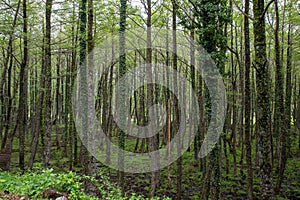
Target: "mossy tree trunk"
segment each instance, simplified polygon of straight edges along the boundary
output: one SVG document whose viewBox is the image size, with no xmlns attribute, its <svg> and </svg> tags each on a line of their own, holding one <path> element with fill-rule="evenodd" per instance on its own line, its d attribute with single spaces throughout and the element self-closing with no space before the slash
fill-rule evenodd
<svg viewBox="0 0 300 200">
<path fill-rule="evenodd" d="M 252 167 L 251 146 L 251 89 L 250 76 L 251 66 L 250 47 L 250 43 L 249 22 L 249 17 L 248 19 L 249 11 L 249 0 L 245 0 L 245 6 L 244 11 L 247 16 L 244 16 L 244 33 L 245 41 L 244 39 L 245 49 L 245 101 L 245 129 L 244 127 L 245 133 L 245 141 L 246 151 L 247 173 L 247 181 L 248 195 L 248 199 L 251 200 L 253 199 L 253 172 Z"/>
<path fill-rule="evenodd" d="M 119 25 L 120 23 L 119 32 L 119 56 L 120 54 L 119 61 L 119 66 L 118 77 L 119 79 L 124 75 L 126 74 L 126 64 L 125 45 L 126 39 L 125 35 L 126 29 L 127 7 L 127 0 L 120 0 L 120 20 Z M 119 175 L 118 173 L 119 184 L 121 188 L 122 192 L 122 196 L 126 195 L 125 194 L 124 181 L 124 170 L 123 172 L 124 166 L 124 155 L 122 151 L 121 150 L 123 150 L 125 146 L 125 133 L 120 129 L 119 128 L 118 137 L 118 144 L 120 151 L 119 151 L 118 155 Z M 125 113 L 125 106 L 123 105 L 118 105 L 120 112 L 118 113 L 122 114 Z M 118 88 L 120 89 L 116 92 L 124 93 L 124 88 Z M 125 101 L 120 101 L 123 102 Z"/>
<path fill-rule="evenodd" d="M 273 199 L 272 161 L 272 153 L 271 142 L 272 138 L 271 129 L 271 120 L 270 97 L 270 79 L 269 68 L 266 51 L 266 41 L 265 18 L 265 9 L 264 0 L 253 0 L 254 22 L 253 26 L 254 36 L 254 43 L 255 53 L 254 66 L 256 70 L 257 99 L 257 130 L 259 162 L 260 177 L 261 193 L 261 199 Z"/>
<path fill-rule="evenodd" d="M 44 165 L 47 169 L 50 165 L 50 161 L 51 139 L 52 130 L 51 105 L 51 88 L 52 90 L 51 71 L 51 22 L 52 4 L 52 0 L 47 0 L 46 3 L 46 13 L 45 17 L 46 21 L 45 40 L 45 75 L 44 73 L 45 79 L 45 113 L 44 111 L 45 119 L 45 137 L 44 156 Z"/>
<path fill-rule="evenodd" d="M 24 159 L 25 155 L 24 150 L 25 152 L 25 136 L 27 128 L 27 107 L 28 85 L 28 30 L 27 9 L 27 0 L 23 0 L 23 61 L 21 66 L 20 77 L 19 103 L 19 107 L 17 123 L 19 135 L 19 166 L 22 171 L 24 171 L 25 167 L 25 163 Z"/>
</svg>

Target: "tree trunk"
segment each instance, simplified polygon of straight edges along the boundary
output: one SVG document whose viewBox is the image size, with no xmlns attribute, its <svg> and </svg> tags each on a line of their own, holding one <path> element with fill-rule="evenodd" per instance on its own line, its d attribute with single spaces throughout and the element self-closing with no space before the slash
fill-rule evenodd
<svg viewBox="0 0 300 200">
<path fill-rule="evenodd" d="M 249 18 L 247 17 L 249 15 L 249 0 L 245 0 L 245 12 L 246 16 L 244 16 L 244 32 L 245 42 L 244 40 L 245 48 L 245 101 L 245 129 L 244 127 L 245 133 L 245 141 L 246 151 L 247 173 L 247 179 L 248 199 L 251 200 L 253 199 L 253 172 L 252 167 L 251 146 L 251 89 L 250 74 L 251 66 L 250 47 L 250 43 L 249 22 Z"/>
<path fill-rule="evenodd" d="M 147 14 L 147 19 L 146 23 L 147 29 L 147 38 L 146 43 L 147 41 L 146 56 L 146 74 L 148 82 L 152 82 L 153 79 L 152 74 L 152 66 L 153 68 L 152 61 L 152 4 L 151 0 L 147 0 L 146 2 Z M 157 152 L 156 154 L 152 155 L 151 156 L 151 167 L 152 171 L 151 180 L 151 186 L 150 197 L 154 197 L 155 195 L 156 189 L 159 185 L 159 178 L 160 174 L 159 170 L 155 170 L 153 169 L 158 169 L 159 165 L 159 156 Z M 147 87 L 147 100 L 148 118 L 149 121 L 150 114 L 149 109 L 153 104 L 153 99 L 154 89 L 152 84 L 148 84 Z M 150 152 L 155 152 L 158 148 L 158 142 L 156 134 L 155 136 L 149 138 L 149 148 Z M 152 126 L 148 124 L 148 131 L 149 135 L 152 131 Z"/>
<path fill-rule="evenodd" d="M 275 9 L 275 14 L 276 18 L 275 23 L 274 37 L 275 43 L 274 47 L 275 53 L 276 76 L 275 79 L 275 103 L 274 118 L 273 131 L 276 141 L 276 155 L 275 153 L 276 158 L 278 158 L 278 154 L 281 149 L 281 142 L 279 137 L 280 137 L 282 131 L 285 131 L 280 127 L 282 127 L 284 114 L 284 86 L 283 88 L 284 82 L 284 73 L 282 63 L 280 59 L 280 54 L 279 33 L 279 17 L 278 4 L 277 0 L 274 1 Z"/>
<path fill-rule="evenodd" d="M 31 154 L 29 160 L 28 166 L 31 170 L 33 166 L 33 165 L 37 150 L 39 137 L 41 131 L 43 134 L 43 127 L 44 121 L 43 123 L 44 118 L 43 114 L 44 108 L 44 99 L 45 91 L 44 93 L 45 85 L 45 76 L 44 78 L 45 72 L 45 55 L 43 55 L 43 59 L 42 70 L 40 76 L 40 84 L 39 99 L 37 103 L 36 123 L 36 126 L 34 134 L 32 139 L 31 146 Z M 42 47 L 44 53 L 45 45 L 45 41 L 43 38 L 43 42 Z M 44 29 L 44 23 L 43 25 L 43 31 Z M 43 140 L 42 143 L 43 144 L 44 144 Z"/>
<path fill-rule="evenodd" d="M 44 158 L 44 165 L 47 169 L 50 165 L 50 161 L 51 141 L 52 128 L 51 107 L 51 91 L 52 87 L 51 74 L 51 20 L 52 4 L 52 0 L 46 0 L 46 28 L 45 33 L 46 31 L 45 40 L 45 86 L 46 90 L 45 109 L 45 137 Z"/>
<path fill-rule="evenodd" d="M 173 42 L 172 46 L 173 53 L 172 58 L 173 56 L 173 69 L 178 72 L 177 43 L 177 27 L 176 14 L 178 7 L 176 0 L 172 0 L 172 32 Z M 182 144 L 181 137 L 183 136 L 179 136 L 177 141 L 177 153 L 178 157 L 177 162 L 177 186 L 176 199 L 180 200 L 182 191 L 181 192 L 182 178 L 182 162 L 180 154 L 181 154 L 181 142 Z M 176 99 L 181 97 L 178 97 L 174 96 L 174 125 L 173 134 L 175 135 L 178 130 L 179 126 L 179 120 L 178 99 Z M 178 92 L 177 77 L 175 73 L 173 76 L 174 90 L 175 95 Z M 180 114 L 183 115 L 183 113 Z"/>
<path fill-rule="evenodd" d="M 55 105 L 56 109 L 55 120 L 55 124 L 56 140 L 56 147 L 58 151 L 60 148 L 59 131 L 59 127 L 61 116 L 60 118 L 61 102 L 60 85 L 61 85 L 60 70 L 62 64 L 61 61 L 61 50 L 59 47 L 57 59 L 56 77 L 57 75 L 56 82 L 56 89 L 55 93 L 56 99 Z"/>
<path fill-rule="evenodd" d="M 16 12 L 15 13 L 11 32 L 10 32 L 8 44 L 7 49 L 7 55 L 4 62 L 4 67 L 3 72 L 1 76 L 0 83 L 0 94 L 1 110 L 0 123 L 1 152 L 6 151 L 5 145 L 6 147 L 6 143 L 10 143 L 8 144 L 12 145 L 12 141 L 6 141 L 9 140 L 7 139 L 12 140 L 13 136 L 14 133 L 11 134 L 10 135 L 8 131 L 9 127 L 9 122 L 10 114 L 9 110 L 10 108 L 8 106 L 8 111 L 9 112 L 5 113 L 5 101 L 4 99 L 5 91 L 4 87 L 5 81 L 7 74 L 9 62 L 10 59 L 13 55 L 13 48 L 14 32 L 19 14 L 20 4 L 21 4 L 21 0 L 19 0 L 17 6 Z M 5 128 L 6 129 L 3 138 L 2 136 L 3 128 Z M 6 118 L 3 116 L 7 115 L 7 117 Z M 11 153 L 10 151 L 9 154 Z"/>
<path fill-rule="evenodd" d="M 289 24 L 288 37 L 287 58 L 286 79 L 286 94 L 285 107 L 284 111 L 285 111 L 283 119 L 283 128 L 280 137 L 281 148 L 281 152 L 279 154 L 279 158 L 278 177 L 278 181 L 276 187 L 276 193 L 280 193 L 281 186 L 283 179 L 286 163 L 288 158 L 289 140 L 291 128 L 291 99 L 292 95 L 291 70 L 292 64 L 291 66 L 292 55 L 291 28 L 291 24 Z"/>
<path fill-rule="evenodd" d="M 94 136 L 95 134 L 93 126 L 93 119 L 94 121 L 93 114 L 94 106 L 93 102 L 94 94 L 94 86 L 93 88 L 94 83 L 93 79 L 94 73 L 94 55 L 93 51 L 94 47 L 93 26 L 93 17 L 94 19 L 93 10 L 93 0 L 88 0 L 88 27 L 87 31 L 88 39 L 87 43 L 88 53 L 88 82 L 87 80 L 88 86 L 88 111 L 89 109 L 88 116 L 88 128 L 89 126 L 88 133 L 88 145 L 91 145 L 91 151 L 92 155 L 96 155 L 95 148 L 95 141 Z M 86 155 L 88 160 L 88 161 L 84 163 L 85 173 L 85 174 L 89 176 L 93 176 L 96 172 L 97 171 L 96 160 L 93 156 L 90 156 Z M 85 191 L 89 194 L 93 196 L 97 196 L 97 187 L 89 180 L 88 179 L 85 183 Z"/>
<path fill-rule="evenodd" d="M 27 110 L 28 82 L 28 47 L 27 32 L 28 34 L 27 27 L 27 0 L 23 0 L 23 46 L 24 44 L 23 61 L 21 67 L 20 75 L 19 108 L 17 123 L 19 135 L 19 143 L 20 147 L 19 152 L 20 152 L 19 157 L 19 166 L 22 171 L 24 171 L 25 167 L 24 160 L 25 136 L 27 128 Z"/>
<path fill-rule="evenodd" d="M 232 114 L 231 135 L 231 140 L 233 155 L 233 173 L 235 176 L 237 171 L 236 162 L 237 164 L 236 157 L 236 147 L 237 143 L 236 139 L 237 135 L 237 119 L 238 115 L 237 104 L 237 94 L 236 96 L 237 88 L 237 83 L 236 76 L 237 78 L 236 66 L 234 62 L 233 54 L 231 54 L 231 66 L 232 74 L 231 78 L 232 86 L 232 101 L 233 105 L 232 110 Z M 233 49 L 233 25 L 232 23 L 230 27 L 231 29 L 230 34 L 231 32 L 231 37 L 230 41 L 231 49 Z M 232 2 L 231 4 L 231 10 L 232 8 Z"/>
<path fill-rule="evenodd" d="M 272 162 L 271 133 L 270 98 L 270 94 L 269 90 L 270 86 L 270 80 L 269 69 L 266 52 L 266 44 L 265 21 L 265 11 L 264 0 L 253 0 L 254 22 L 253 26 L 254 34 L 255 60 L 254 60 L 256 71 L 257 95 L 257 126 L 258 142 L 259 164 L 260 173 L 261 193 L 261 199 L 273 199 L 272 168 Z"/>
<path fill-rule="evenodd" d="M 121 78 L 122 76 L 126 74 L 126 60 L 125 49 L 125 45 L 126 37 L 125 39 L 126 26 L 127 4 L 127 0 L 120 0 L 120 19 L 119 40 L 119 49 L 120 53 L 119 62 L 119 66 L 118 77 Z M 118 143 L 120 151 L 119 150 L 118 155 L 119 175 L 118 173 L 119 179 L 119 184 L 121 188 L 123 197 L 125 195 L 124 182 L 124 170 L 123 172 L 124 166 L 124 153 L 120 150 L 123 150 L 125 146 L 125 133 L 120 129 L 119 128 L 118 137 Z M 125 106 L 123 105 L 119 105 L 120 112 L 119 112 L 121 115 L 125 113 Z M 124 93 L 124 88 L 120 88 L 117 92 Z"/>
</svg>

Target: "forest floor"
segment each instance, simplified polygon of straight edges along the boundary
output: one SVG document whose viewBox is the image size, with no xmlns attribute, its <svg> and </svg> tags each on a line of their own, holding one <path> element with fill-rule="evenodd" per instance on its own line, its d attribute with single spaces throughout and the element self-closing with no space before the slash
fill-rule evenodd
<svg viewBox="0 0 300 200">
<path fill-rule="evenodd" d="M 241 147 L 237 146 L 237 169 L 234 175 L 233 158 L 233 154 L 228 150 L 228 156 L 229 170 L 227 175 L 226 172 L 226 161 L 223 154 L 222 159 L 222 176 L 220 186 L 222 199 L 232 199 L 241 200 L 247 198 L 247 185 L 246 174 L 247 174 L 245 162 L 245 158 L 243 166 L 240 165 L 241 151 Z M 194 159 L 193 150 L 192 148 L 190 152 L 185 152 L 182 157 L 182 200 L 197 199 L 201 199 L 203 178 L 203 174 L 200 170 L 200 161 Z M 287 162 L 284 181 L 282 187 L 281 195 L 275 196 L 277 200 L 286 199 L 295 200 L 300 198 L 300 157 L 298 148 L 298 144 L 291 144 L 292 147 L 290 156 Z M 125 173 L 125 186 L 127 196 L 131 196 L 133 194 L 146 198 L 150 190 L 150 179 L 151 173 L 137 174 L 133 174 Z M 171 187 L 169 187 L 168 180 L 168 168 L 163 168 L 160 173 L 160 186 L 157 191 L 157 196 L 174 198 L 176 194 L 176 175 L 177 171 L 176 162 L 171 164 L 170 169 Z M 57 152 L 57 148 L 54 144 L 52 147 L 52 152 L 53 160 L 51 164 L 55 172 L 68 174 L 68 158 L 63 155 L 61 150 Z M 109 168 L 99 163 L 101 173 L 108 178 L 107 184 L 113 183 L 105 190 L 118 190 L 116 185 L 117 181 L 117 171 Z M 254 194 L 256 199 L 260 199 L 260 193 L 258 165 L 254 159 L 253 161 L 253 184 Z M 12 173 L 18 173 L 18 142 L 16 139 L 14 142 L 11 167 L 12 165 Z M 34 170 L 38 170 L 42 168 L 42 151 L 39 149 L 36 160 Z M 135 140 L 128 139 L 126 142 L 126 149 L 133 151 L 135 144 Z M 82 170 L 81 166 L 75 166 L 73 171 L 77 174 L 81 174 Z M 29 153 L 29 143 L 27 147 L 26 159 L 28 159 Z M 252 158 L 255 158 L 255 148 L 253 147 L 252 151 L 253 155 Z M 275 170 L 274 172 L 274 183 L 277 179 Z M 4 172 L 0 172 L 0 185 L 1 185 L 1 175 Z M 275 162 L 273 166 L 277 166 Z M 47 187 L 42 188 L 46 189 Z"/>
<path fill-rule="evenodd" d="M 226 174 L 225 165 L 226 162 L 223 154 L 222 166 L 221 191 L 222 199 L 229 199 L 242 200 L 247 199 L 247 184 L 246 175 L 247 173 L 246 166 L 244 158 L 243 171 L 241 171 L 240 159 L 241 157 L 241 149 L 237 147 L 237 169 L 234 175 L 233 158 L 233 154 L 228 152 L 229 168 L 228 174 Z M 190 152 L 185 152 L 182 157 L 182 199 L 184 200 L 201 199 L 203 178 L 203 174 L 200 170 L 200 161 L 194 159 L 193 147 Z M 295 150 L 296 154 L 291 154 L 287 162 L 284 181 L 282 187 L 281 195 L 276 196 L 276 199 L 286 199 L 293 200 L 300 199 L 300 159 L 299 152 Z M 151 179 L 151 173 L 147 173 L 143 174 L 126 174 L 126 192 L 134 192 L 142 195 L 146 197 L 150 190 L 149 180 Z M 171 188 L 168 187 L 168 168 L 163 168 L 160 173 L 160 187 L 157 193 L 158 196 L 167 196 L 173 199 L 176 197 L 176 182 L 177 164 L 175 162 L 171 164 L 170 168 Z M 253 186 L 255 199 L 260 199 L 260 182 L 258 169 L 258 165 L 254 159 L 253 162 Z M 127 148 L 133 151 L 135 144 L 135 140 L 127 141 Z M 115 183 L 117 180 L 117 175 L 115 171 L 109 170 L 111 179 Z M 255 147 L 252 151 L 253 156 L 251 157 L 255 158 Z M 274 179 L 276 182 L 276 174 L 274 171 Z M 275 166 L 278 163 L 274 163 Z"/>
</svg>

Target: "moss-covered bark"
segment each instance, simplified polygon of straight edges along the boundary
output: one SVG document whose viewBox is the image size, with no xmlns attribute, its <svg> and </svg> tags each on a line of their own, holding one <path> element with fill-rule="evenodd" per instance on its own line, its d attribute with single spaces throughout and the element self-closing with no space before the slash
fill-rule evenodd
<svg viewBox="0 0 300 200">
<path fill-rule="evenodd" d="M 272 138 L 271 129 L 271 120 L 270 97 L 270 82 L 269 67 L 267 59 L 266 48 L 266 44 L 265 21 L 264 13 L 265 8 L 264 4 L 264 0 L 253 0 L 254 20 L 253 28 L 254 32 L 254 41 L 255 53 L 254 66 L 256 70 L 257 98 L 257 126 L 258 142 L 259 164 L 260 173 L 261 191 L 261 199 L 273 199 L 272 160 L 272 153 L 271 142 Z"/>
</svg>

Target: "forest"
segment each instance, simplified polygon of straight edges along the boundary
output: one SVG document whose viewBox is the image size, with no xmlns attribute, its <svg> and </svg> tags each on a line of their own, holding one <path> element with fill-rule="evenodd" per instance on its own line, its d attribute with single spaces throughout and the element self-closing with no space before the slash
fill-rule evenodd
<svg viewBox="0 0 300 200">
<path fill-rule="evenodd" d="M 260 199 L 265 200 L 300 199 L 300 2 L 295 0 L 86 0 L 0 0 L 0 199 L 126 199 L 130 200 L 149 199 L 214 199 Z"/>
</svg>

